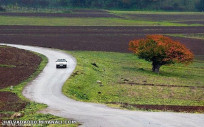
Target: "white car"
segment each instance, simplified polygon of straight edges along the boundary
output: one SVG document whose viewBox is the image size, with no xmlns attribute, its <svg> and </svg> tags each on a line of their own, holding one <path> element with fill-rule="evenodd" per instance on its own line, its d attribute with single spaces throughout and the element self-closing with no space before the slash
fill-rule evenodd
<svg viewBox="0 0 204 127">
<path fill-rule="evenodd" d="M 56 62 L 56 68 L 67 68 L 67 61 L 64 59 L 58 59 Z"/>
</svg>

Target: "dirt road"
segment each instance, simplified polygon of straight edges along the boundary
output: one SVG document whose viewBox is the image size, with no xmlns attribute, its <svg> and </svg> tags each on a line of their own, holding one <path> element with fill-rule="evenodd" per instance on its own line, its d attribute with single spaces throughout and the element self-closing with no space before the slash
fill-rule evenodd
<svg viewBox="0 0 204 127">
<path fill-rule="evenodd" d="M 61 90 L 64 83 L 71 74 L 75 68 L 76 64 L 76 60 L 71 56 L 63 52 L 58 50 L 45 48 L 28 46 L 16 45 L 8 44 L 9 46 L 13 46 L 15 47 L 33 51 L 43 54 L 47 57 L 49 61 L 47 65 L 40 75 L 33 81 L 26 86 L 22 94 L 33 101 L 46 104 L 48 105 L 48 108 L 42 111 L 42 112 L 73 119 L 81 123 L 85 127 L 202 127 L 204 124 L 204 114 L 177 113 L 163 112 L 153 112 L 131 111 L 110 108 L 104 105 L 99 104 L 79 102 L 68 98 L 62 94 Z M 56 69 L 55 62 L 57 58 L 63 58 L 67 59 L 68 63 L 68 69 Z"/>
</svg>

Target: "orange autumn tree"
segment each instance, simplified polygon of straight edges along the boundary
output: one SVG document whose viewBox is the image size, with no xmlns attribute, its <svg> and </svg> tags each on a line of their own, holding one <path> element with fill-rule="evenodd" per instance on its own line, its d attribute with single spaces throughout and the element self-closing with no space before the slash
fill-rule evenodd
<svg viewBox="0 0 204 127">
<path fill-rule="evenodd" d="M 129 50 L 131 51 L 138 56 L 138 57 L 146 60 L 152 62 L 152 71 L 158 73 L 159 73 L 159 70 L 162 65 L 167 65 L 177 63 L 181 63 L 188 64 L 192 62 L 194 57 L 193 53 L 187 48 L 184 45 L 177 41 L 175 41 L 168 37 L 161 35 L 147 35 L 146 38 L 137 40 L 130 41 L 129 44 Z"/>
</svg>

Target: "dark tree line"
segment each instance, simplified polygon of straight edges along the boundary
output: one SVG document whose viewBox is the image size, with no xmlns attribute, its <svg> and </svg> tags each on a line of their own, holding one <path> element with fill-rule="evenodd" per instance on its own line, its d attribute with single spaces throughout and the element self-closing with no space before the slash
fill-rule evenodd
<svg viewBox="0 0 204 127">
<path fill-rule="evenodd" d="M 204 0 L 0 0 L 0 5 L 5 5 L 3 6 L 12 5 L 27 7 L 67 7 L 72 8 L 76 7 L 83 8 L 95 8 L 114 9 L 129 9 L 148 10 L 176 10 L 183 11 L 194 10 L 204 11 Z"/>
<path fill-rule="evenodd" d="M 196 7 L 198 10 L 203 12 L 204 10 L 204 0 L 200 0 L 200 1 L 197 5 Z"/>
</svg>

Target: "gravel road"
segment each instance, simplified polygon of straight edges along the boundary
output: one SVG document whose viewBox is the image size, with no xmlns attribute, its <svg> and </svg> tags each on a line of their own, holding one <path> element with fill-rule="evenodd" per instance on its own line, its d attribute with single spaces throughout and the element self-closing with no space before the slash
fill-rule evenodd
<svg viewBox="0 0 204 127">
<path fill-rule="evenodd" d="M 133 111 L 123 110 L 111 108 L 101 104 L 79 102 L 71 99 L 62 94 L 61 90 L 64 83 L 74 70 L 76 65 L 76 60 L 71 56 L 59 50 L 38 47 L 18 45 L 9 44 L 7 45 L 23 49 L 29 50 L 40 53 L 48 57 L 49 62 L 45 68 L 38 77 L 26 86 L 22 94 L 29 99 L 36 102 L 47 104 L 48 108 L 40 112 L 49 113 L 54 115 L 76 120 L 81 123 L 83 127 L 203 127 L 204 123 L 204 114 L 177 113 L 165 112 L 153 112 Z M 67 59 L 68 63 L 68 68 L 64 69 L 56 69 L 55 62 L 58 58 L 63 58 Z"/>
</svg>

